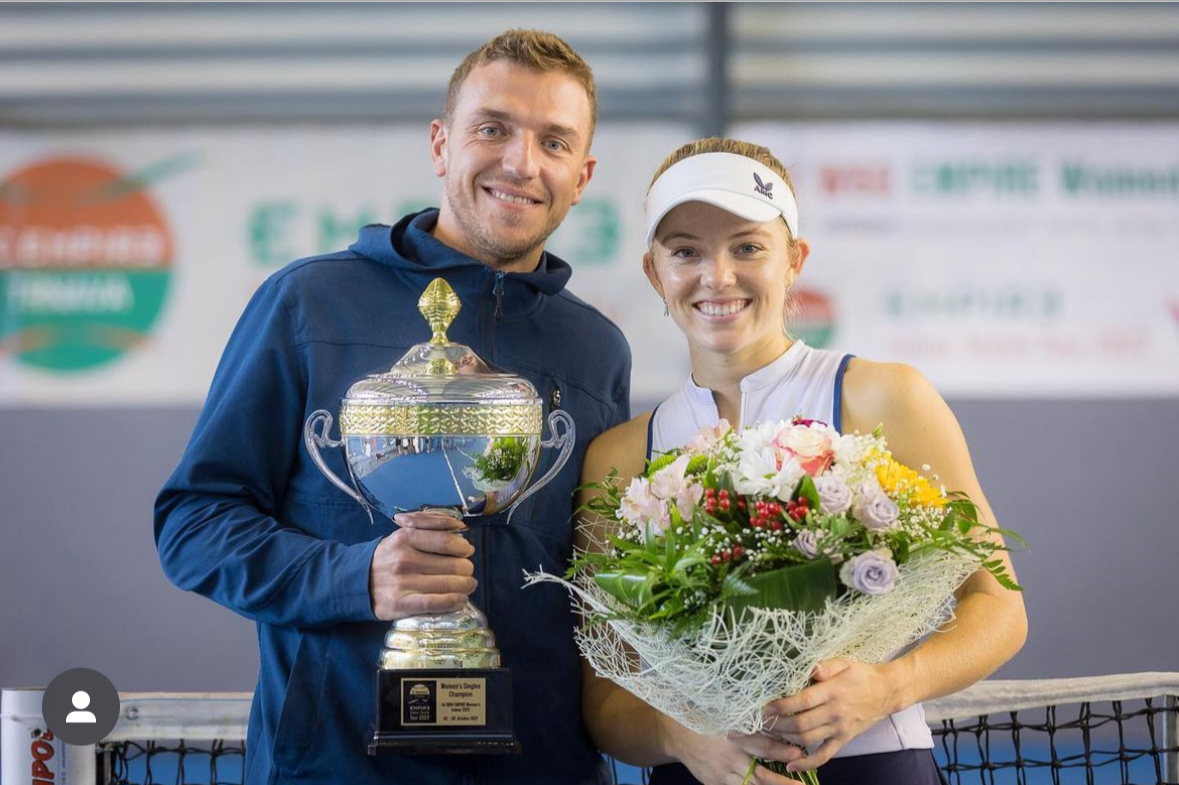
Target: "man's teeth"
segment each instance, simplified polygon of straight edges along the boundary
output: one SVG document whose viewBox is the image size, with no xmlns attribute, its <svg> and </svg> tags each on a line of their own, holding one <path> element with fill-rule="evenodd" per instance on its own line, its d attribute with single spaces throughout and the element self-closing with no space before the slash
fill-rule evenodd
<svg viewBox="0 0 1179 785">
<path fill-rule="evenodd" d="M 496 198 L 500 200 L 515 204 L 526 205 L 532 204 L 533 200 L 523 197 L 516 196 L 495 190 L 490 190 L 491 194 Z"/>
<path fill-rule="evenodd" d="M 723 316 L 735 313 L 743 309 L 746 305 L 746 301 L 735 301 L 723 304 L 719 304 L 704 302 L 698 304 L 697 306 L 705 315 L 712 316 Z"/>
</svg>

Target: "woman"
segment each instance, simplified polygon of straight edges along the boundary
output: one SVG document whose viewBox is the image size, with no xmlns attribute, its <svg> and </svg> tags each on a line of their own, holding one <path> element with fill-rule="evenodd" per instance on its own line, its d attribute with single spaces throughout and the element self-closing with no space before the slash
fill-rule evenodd
<svg viewBox="0 0 1179 785">
<path fill-rule="evenodd" d="M 808 258 L 809 244 L 798 236 L 798 215 L 788 171 L 767 149 L 735 140 L 711 138 L 688 144 L 671 154 L 658 169 L 647 195 L 647 243 L 643 269 L 690 346 L 691 376 L 681 389 L 651 412 L 602 434 L 588 448 L 582 481 L 599 482 L 615 467 L 622 478 L 640 475 L 649 456 L 684 444 L 701 428 L 726 420 L 737 428 L 760 421 L 788 419 L 796 414 L 828 422 L 843 432 L 868 432 L 882 422 L 895 459 L 912 466 L 929 464 L 943 486 L 968 493 L 987 522 L 995 520 L 976 479 L 964 437 L 950 409 L 925 378 L 909 366 L 874 362 L 812 348 L 790 337 L 785 328 L 790 294 Z M 793 772 L 817 768 L 822 784 L 935 785 L 943 780 L 931 753 L 933 742 L 919 702 L 959 690 L 993 672 L 1023 646 L 1027 620 L 1020 594 L 1002 588 L 988 572 L 980 569 L 959 588 L 955 622 L 889 662 L 873 665 L 840 659 L 819 663 L 806 690 L 766 706 L 767 730 L 758 735 L 716 739 L 698 735 L 586 668 L 583 713 L 591 735 L 603 751 L 634 765 L 655 766 L 651 785 L 742 783 L 753 757 L 784 761 Z M 786 779 L 758 766 L 752 782 L 785 783 Z"/>
</svg>

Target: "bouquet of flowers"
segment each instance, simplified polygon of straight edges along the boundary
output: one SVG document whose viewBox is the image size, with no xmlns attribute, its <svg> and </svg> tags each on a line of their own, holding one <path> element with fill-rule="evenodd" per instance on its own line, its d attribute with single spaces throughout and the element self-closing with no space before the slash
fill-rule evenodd
<svg viewBox="0 0 1179 785">
<path fill-rule="evenodd" d="M 577 633 L 579 648 L 597 671 L 696 732 L 711 736 L 760 732 L 764 704 L 803 689 L 818 662 L 842 656 L 877 664 L 937 628 L 952 615 L 953 592 L 975 569 L 986 568 L 1007 588 L 1019 589 L 993 554 L 1003 546 L 981 536 L 994 529 L 979 522 L 975 505 L 961 493 L 950 493 L 891 457 L 880 426 L 871 435 L 841 434 L 825 423 L 795 417 L 792 421 L 761 423 L 737 432 L 725 422 L 650 462 L 645 473 L 625 486 L 615 473 L 591 488 L 600 491 L 580 512 L 593 547 L 579 553 L 564 578 L 542 573 L 528 575 L 529 582 L 556 581 L 568 587 L 587 622 Z"/>
</svg>

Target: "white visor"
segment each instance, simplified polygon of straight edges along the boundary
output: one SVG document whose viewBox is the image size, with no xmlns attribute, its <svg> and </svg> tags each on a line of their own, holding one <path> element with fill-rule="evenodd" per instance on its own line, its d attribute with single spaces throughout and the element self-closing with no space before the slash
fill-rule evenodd
<svg viewBox="0 0 1179 785">
<path fill-rule="evenodd" d="M 708 153 L 689 157 L 668 168 L 655 182 L 648 193 L 645 204 L 646 222 L 646 244 L 650 246 L 659 223 L 672 209 L 686 202 L 699 201 L 715 206 L 747 220 L 762 223 L 784 217 L 793 239 L 798 239 L 798 208 L 792 192 L 783 179 L 767 167 L 745 156 L 729 153 Z"/>
</svg>

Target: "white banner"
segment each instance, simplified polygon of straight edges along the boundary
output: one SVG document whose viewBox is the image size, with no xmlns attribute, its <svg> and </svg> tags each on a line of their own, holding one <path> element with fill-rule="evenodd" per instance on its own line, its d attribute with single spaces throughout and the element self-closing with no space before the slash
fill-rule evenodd
<svg viewBox="0 0 1179 785">
<path fill-rule="evenodd" d="M 799 191 L 802 233 L 814 248 L 801 282 L 803 311 L 793 330 L 813 344 L 918 366 L 946 395 L 979 397 L 1179 395 L 1179 270 L 1174 259 L 1179 230 L 1179 125 L 773 124 L 742 126 L 733 135 L 767 144 L 791 168 Z M 440 183 L 430 170 L 425 127 L 323 128 L 0 134 L 0 406 L 200 404 L 227 336 L 252 291 L 265 277 L 294 258 L 344 248 L 365 222 L 394 222 L 404 213 L 439 201 Z M 650 175 L 663 156 L 691 136 L 687 126 L 613 125 L 600 127 L 594 145 L 599 164 L 593 183 L 548 246 L 575 267 L 570 288 L 619 323 L 634 348 L 634 399 L 653 403 L 678 386 L 687 375 L 686 346 L 641 272 L 643 195 Z"/>
<path fill-rule="evenodd" d="M 912 363 L 946 395 L 984 397 L 1173 396 L 1179 390 L 1179 124 L 1059 125 L 881 123 L 877 124 L 751 124 L 735 129 L 734 136 L 767 145 L 790 168 L 799 194 L 802 235 L 812 242 L 812 252 L 801 281 L 807 292 L 801 334 L 869 359 Z"/>
<path fill-rule="evenodd" d="M 251 293 L 267 276 L 295 258 L 341 249 L 353 242 L 361 225 L 374 222 L 393 223 L 406 213 L 440 202 L 441 182 L 430 169 L 427 128 L 354 128 L 155 131 L 136 133 L 0 134 L 0 406 L 192 404 L 201 403 L 226 340 Z M 575 267 L 570 290 L 602 309 L 630 338 L 635 357 L 634 396 L 653 401 L 686 378 L 686 347 L 641 272 L 642 201 L 649 176 L 666 153 L 690 138 L 687 127 L 615 125 L 599 128 L 593 146 L 601 164 L 582 202 L 574 208 L 547 246 Z"/>
</svg>

